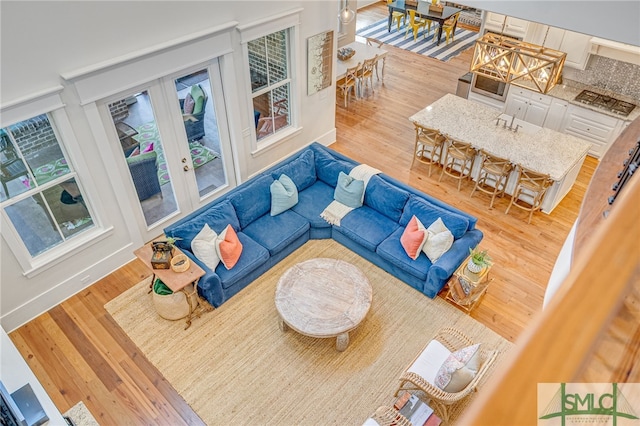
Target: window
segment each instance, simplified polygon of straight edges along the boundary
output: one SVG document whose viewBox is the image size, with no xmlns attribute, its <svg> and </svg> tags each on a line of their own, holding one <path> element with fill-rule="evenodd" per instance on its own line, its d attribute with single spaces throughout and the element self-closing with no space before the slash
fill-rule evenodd
<svg viewBox="0 0 640 426">
<path fill-rule="evenodd" d="M 64 152 L 49 114 L 42 114 L 0 129 L 0 178 L 2 185 L 0 196 L 0 205 L 13 228 L 32 258 L 42 254 L 76 236 L 86 230 L 94 227 L 94 220 L 86 206 L 81 188 L 77 181 L 77 175 Z"/>
<path fill-rule="evenodd" d="M 290 54 L 289 30 L 284 29 L 250 41 L 247 45 L 251 84 L 252 98 L 256 129 L 256 136 L 258 141 L 271 136 L 291 125 L 290 104 L 291 89 L 292 83 L 290 64 L 291 63 Z"/>
</svg>

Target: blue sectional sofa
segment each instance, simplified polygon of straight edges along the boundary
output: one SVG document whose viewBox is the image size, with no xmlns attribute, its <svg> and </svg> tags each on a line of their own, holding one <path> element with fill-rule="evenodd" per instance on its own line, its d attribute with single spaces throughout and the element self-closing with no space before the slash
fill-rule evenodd
<svg viewBox="0 0 640 426">
<path fill-rule="evenodd" d="M 355 209 L 342 218 L 339 226 L 329 224 L 319 215 L 333 201 L 339 173 L 348 174 L 358 163 L 317 143 L 311 145 L 237 187 L 224 196 L 166 228 L 166 236 L 179 238 L 176 245 L 207 272 L 198 283 L 199 294 L 215 307 L 219 306 L 308 240 L 332 238 L 429 297 L 435 297 L 455 270 L 468 255 L 469 249 L 479 243 L 483 235 L 475 226 L 477 219 L 443 202 L 383 174 L 377 174 L 370 179 L 366 188 L 363 206 Z M 400 237 L 413 214 L 427 227 L 440 217 L 455 237 L 453 246 L 433 264 L 423 253 L 414 261 L 405 252 L 400 242 Z M 218 233 L 231 224 L 244 248 L 236 265 L 228 271 L 221 262 L 213 271 L 193 256 L 191 242 L 205 224 Z M 291 178 L 298 189 L 298 204 L 277 216 L 270 216 L 271 200 L 270 185 L 284 173 Z"/>
</svg>

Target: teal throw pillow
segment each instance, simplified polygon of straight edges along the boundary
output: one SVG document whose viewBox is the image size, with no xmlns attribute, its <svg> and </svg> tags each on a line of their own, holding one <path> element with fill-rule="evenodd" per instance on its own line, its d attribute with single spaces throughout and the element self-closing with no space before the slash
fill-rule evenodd
<svg viewBox="0 0 640 426">
<path fill-rule="evenodd" d="M 334 193 L 334 199 L 339 202 L 349 207 L 356 208 L 361 207 L 363 203 L 364 187 L 364 181 L 356 179 L 340 171 L 337 183 Z"/>
<path fill-rule="evenodd" d="M 275 216 L 289 209 L 298 203 L 298 191 L 294 182 L 286 175 L 282 174 L 278 180 L 274 180 L 270 186 L 271 198 L 271 208 L 270 215 Z"/>
</svg>

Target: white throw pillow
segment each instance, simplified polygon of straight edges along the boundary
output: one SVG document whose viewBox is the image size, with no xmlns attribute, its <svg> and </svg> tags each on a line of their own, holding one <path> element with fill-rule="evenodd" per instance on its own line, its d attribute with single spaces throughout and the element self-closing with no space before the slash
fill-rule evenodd
<svg viewBox="0 0 640 426">
<path fill-rule="evenodd" d="M 192 241 L 191 245 L 191 249 L 196 258 L 204 263 L 208 267 L 213 271 L 217 267 L 220 261 L 220 258 L 217 253 L 216 248 L 216 240 L 218 236 L 216 232 L 211 229 L 206 223 L 201 230 Z"/>
<path fill-rule="evenodd" d="M 435 263 L 444 253 L 450 249 L 455 239 L 440 217 L 427 228 L 427 232 L 429 235 L 422 249 L 432 263 Z"/>
</svg>

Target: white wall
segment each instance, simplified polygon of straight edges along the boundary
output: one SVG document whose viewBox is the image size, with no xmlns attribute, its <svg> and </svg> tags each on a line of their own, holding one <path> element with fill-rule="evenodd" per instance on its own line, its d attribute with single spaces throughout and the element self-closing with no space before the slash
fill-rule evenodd
<svg viewBox="0 0 640 426">
<path fill-rule="evenodd" d="M 521 0 L 502 1 L 468 0 L 456 1 L 458 3 L 527 20 L 620 42 L 640 46 L 640 30 L 638 24 L 640 20 L 640 1 L 567 1 L 545 0 L 541 1 Z"/>
<path fill-rule="evenodd" d="M 307 1 L 286 0 L 282 1 L 133 1 L 1 2 L 0 27 L 1 49 L 0 109 L 61 84 L 65 87 L 60 94 L 79 145 L 70 148 L 79 161 L 84 162 L 97 189 L 90 195 L 101 207 L 101 215 L 114 229 L 101 243 L 84 248 L 81 253 L 53 266 L 31 278 L 26 278 L 4 237 L 0 242 L 0 321 L 6 330 L 11 330 L 58 303 L 134 258 L 132 251 L 141 243 L 139 235 L 131 235 L 128 221 L 118 206 L 117 192 L 121 190 L 106 179 L 109 162 L 100 157 L 98 147 L 73 85 L 63 80 L 60 76 L 118 57 L 233 21 L 243 25 L 296 8 L 302 8 L 300 25 L 299 64 L 301 68 L 301 133 L 261 155 L 252 157 L 247 146 L 239 146 L 237 152 L 244 156 L 238 159 L 242 180 L 317 139 L 329 143 L 335 140 L 335 90 L 331 87 L 311 96 L 306 96 L 306 38 L 327 30 L 337 30 L 337 0 Z M 237 103 L 242 127 L 254 121 L 243 112 L 249 101 L 245 89 L 242 48 L 238 31 L 233 30 L 232 38 L 233 58 L 237 85 L 226 96 L 234 98 Z M 237 128 L 235 134 L 240 135 L 231 143 L 239 145 L 247 143 L 240 138 L 245 128 Z"/>
</svg>

